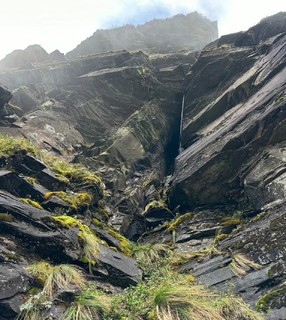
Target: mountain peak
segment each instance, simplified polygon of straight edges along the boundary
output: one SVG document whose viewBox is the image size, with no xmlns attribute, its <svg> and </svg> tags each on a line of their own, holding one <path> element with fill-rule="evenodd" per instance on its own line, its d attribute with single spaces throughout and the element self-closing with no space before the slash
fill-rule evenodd
<svg viewBox="0 0 286 320">
<path fill-rule="evenodd" d="M 83 41 L 73 50 L 67 53 L 67 57 L 71 58 L 110 51 L 116 51 L 125 49 L 129 51 L 143 50 L 148 53 L 165 53 L 176 52 L 184 49 L 193 50 L 201 50 L 205 45 L 214 40 L 218 37 L 217 21 L 211 21 L 197 12 L 193 12 L 188 14 L 179 14 L 170 18 L 162 19 L 155 19 L 147 22 L 141 25 L 135 26 L 130 24 L 123 26 L 106 30 L 101 29 L 96 31 L 92 36 Z"/>
</svg>

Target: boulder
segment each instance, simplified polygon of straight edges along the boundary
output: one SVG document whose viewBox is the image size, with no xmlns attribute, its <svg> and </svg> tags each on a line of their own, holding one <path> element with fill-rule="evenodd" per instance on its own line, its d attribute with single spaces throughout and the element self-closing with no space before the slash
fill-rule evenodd
<svg viewBox="0 0 286 320">
<path fill-rule="evenodd" d="M 0 86 L 0 110 L 2 109 L 5 104 L 9 102 L 12 97 L 12 96 L 11 92 L 4 88 Z"/>
<path fill-rule="evenodd" d="M 129 286 L 138 284 L 142 278 L 142 271 L 137 267 L 134 259 L 127 257 L 120 253 L 110 249 L 109 248 L 99 244 L 99 254 L 97 258 L 97 262 L 93 268 L 94 272 L 100 274 L 106 280 L 116 285 L 124 288 Z"/>
</svg>

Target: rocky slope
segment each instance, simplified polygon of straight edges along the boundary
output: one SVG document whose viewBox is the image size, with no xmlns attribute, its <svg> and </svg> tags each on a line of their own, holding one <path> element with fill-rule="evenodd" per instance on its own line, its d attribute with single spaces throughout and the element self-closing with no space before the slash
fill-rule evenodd
<svg viewBox="0 0 286 320">
<path fill-rule="evenodd" d="M 6 70 L 0 73 L 0 82 L 12 91 L 13 96 L 3 87 L 0 92 L 1 131 L 11 135 L 28 137 L 44 149 L 75 163 L 83 163 L 93 171 L 88 173 L 77 165 L 71 169 L 55 158 L 44 157 L 23 140 L 3 140 L 0 177 L 1 239 L 1 270 L 3 281 L 0 319 L 12 319 L 19 311 L 21 299 L 27 300 L 27 292 L 34 283 L 25 267 L 33 262 L 45 259 L 54 264 L 64 263 L 75 264 L 90 272 L 97 287 L 113 293 L 128 285 L 141 281 L 141 272 L 134 260 L 129 257 L 132 245 L 106 224 L 109 222 L 131 240 L 136 241 L 145 248 L 143 244 L 168 244 L 173 249 L 166 263 L 185 275 L 194 274 L 198 282 L 231 296 L 233 292 L 243 297 L 253 308 L 265 313 L 265 319 L 285 320 L 285 214 L 284 125 L 285 93 L 286 13 L 280 13 L 262 21 L 245 32 L 224 36 L 208 45 L 200 52 L 148 55 L 141 52 L 120 51 L 61 61 L 32 63 L 29 67 Z M 45 316 L 60 318 L 65 312 L 69 299 L 73 300 L 78 291 L 65 290 L 63 303 L 56 303 L 63 295 L 45 301 Z M 211 319 L 260 319 L 248 311 L 233 314 L 229 305 L 218 314 L 212 313 Z M 133 315 L 132 320 L 154 316 L 154 310 L 140 302 L 143 310 L 127 309 L 134 303 L 130 301 L 122 308 Z M 86 257 L 86 246 L 91 234 L 99 237 L 99 255 Z M 144 284 L 131 292 L 138 301 L 147 295 Z M 161 269 L 153 262 L 146 268 L 147 259 L 143 271 L 148 285 L 150 269 Z M 161 247 L 160 256 L 167 256 L 166 247 Z M 98 175 L 102 176 L 106 187 L 105 192 Z M 34 208 L 35 200 L 43 208 Z M 122 319 L 113 313 L 112 319 Z M 151 287 L 148 297 L 156 290 Z M 37 300 L 42 309 L 44 302 Z"/>
<path fill-rule="evenodd" d="M 149 53 L 163 53 L 176 52 L 182 50 L 199 50 L 218 37 L 217 23 L 208 19 L 196 12 L 185 15 L 181 14 L 168 19 L 157 19 L 138 26 L 128 25 L 118 28 L 107 30 L 98 30 L 90 37 L 85 40 L 73 50 L 66 54 L 69 58 L 103 52 L 112 51 L 116 51 L 125 49 L 130 51 L 139 50 Z"/>
<path fill-rule="evenodd" d="M 216 242 L 217 249 L 221 253 L 211 254 L 200 263 L 194 262 L 187 263 L 182 268 L 196 274 L 203 282 L 224 290 L 231 283 L 235 291 L 242 293 L 251 304 L 263 303 L 263 310 L 272 309 L 266 317 L 270 319 L 285 319 L 285 246 L 281 245 L 285 240 L 285 188 L 284 155 L 286 68 L 286 16 L 284 12 L 263 20 L 257 25 L 246 32 L 225 36 L 205 47 L 198 60 L 193 66 L 187 82 L 181 143 L 183 150 L 177 158 L 170 196 L 170 203 L 172 207 L 180 206 L 180 210 L 184 212 L 195 208 L 196 214 L 178 229 L 177 238 L 178 246 L 183 246 L 184 250 L 190 246 L 201 249 L 210 245 L 210 241 Z M 231 262 L 240 252 L 262 267 L 256 271 L 249 265 L 249 273 L 238 277 L 230 270 Z"/>
</svg>

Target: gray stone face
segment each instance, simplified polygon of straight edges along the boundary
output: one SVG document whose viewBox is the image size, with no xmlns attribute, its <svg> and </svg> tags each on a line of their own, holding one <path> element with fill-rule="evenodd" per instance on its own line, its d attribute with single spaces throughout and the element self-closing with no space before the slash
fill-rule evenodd
<svg viewBox="0 0 286 320">
<path fill-rule="evenodd" d="M 278 145 L 284 140 L 285 126 L 285 49 L 285 35 L 278 35 L 264 41 L 272 43 L 264 55 L 258 54 L 256 45 L 240 46 L 228 44 L 225 48 L 219 41 L 205 48 L 197 62 L 193 67 L 193 75 L 187 91 L 182 138 L 182 145 L 184 150 L 177 158 L 172 190 L 172 196 L 175 207 L 180 203 L 185 209 L 202 205 L 239 203 L 244 200 L 250 202 L 254 209 L 283 196 L 282 186 L 283 182 L 276 180 L 269 186 L 271 179 L 265 177 L 272 175 L 283 180 L 282 176 L 283 172 L 278 160 L 273 163 L 276 156 L 272 156 L 272 165 L 270 159 L 264 160 L 268 153 L 267 149 L 277 153 L 283 152 L 283 146 Z M 247 182 L 263 165 L 264 179 L 257 178 L 264 189 L 264 200 L 260 201 L 250 189 L 252 185 Z M 239 62 L 244 61 L 243 66 L 237 69 Z M 211 81 L 205 81 L 208 76 Z M 214 67 L 219 69 L 214 72 Z M 258 45 L 263 46 L 263 42 Z"/>
</svg>

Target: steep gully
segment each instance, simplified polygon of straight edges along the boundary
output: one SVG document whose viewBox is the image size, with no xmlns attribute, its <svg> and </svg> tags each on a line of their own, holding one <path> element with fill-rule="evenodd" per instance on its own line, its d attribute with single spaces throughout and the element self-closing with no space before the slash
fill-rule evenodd
<svg viewBox="0 0 286 320">
<path fill-rule="evenodd" d="M 67 149 L 72 153 L 75 161 L 84 163 L 94 170 L 101 172 L 110 193 L 104 200 L 114 226 L 120 227 L 123 234 L 132 239 L 150 243 L 172 243 L 179 252 L 198 252 L 198 259 L 191 258 L 180 267 L 183 272 L 194 273 L 201 282 L 225 292 L 231 285 L 234 292 L 241 294 L 254 308 L 258 300 L 263 298 L 263 310 L 270 310 L 265 317 L 269 319 L 285 319 L 285 224 L 285 93 L 285 56 L 286 31 L 285 14 L 281 13 L 263 21 L 246 32 L 225 36 L 210 44 L 200 53 L 182 53 L 181 58 L 190 62 L 186 65 L 166 65 L 158 70 L 155 65 L 166 61 L 164 56 L 153 60 L 143 53 L 130 53 L 123 51 L 53 64 L 53 68 L 41 65 L 32 70 L 13 70 L 0 75 L 1 82 L 15 88 L 15 96 L 38 100 L 37 109 L 26 114 L 24 119 L 17 119 L 9 130 L 29 136 L 32 127 L 35 141 L 46 144 L 54 151 L 68 155 Z M 255 268 L 249 263 L 244 266 L 242 275 L 232 270 L 242 254 L 261 267 Z M 181 218 L 170 233 L 165 222 L 173 218 L 179 210 Z M 78 246 L 75 241 L 74 249 L 59 247 L 70 260 L 71 251 L 78 255 Z M 138 281 L 139 273 L 135 268 L 134 275 L 124 275 L 128 281 Z M 172 173 L 172 182 L 164 186 L 162 182 L 166 174 Z M 81 126 L 88 118 L 90 130 Z M 63 124 L 68 121 L 72 127 L 68 131 Z M 17 91 L 19 83 L 26 87 Z M 105 119 L 103 110 L 110 112 Z M 26 236 L 34 245 L 37 241 Z M 86 145 L 77 149 L 76 144 Z M 57 245 L 56 236 L 52 245 Z M 110 263 L 106 263 L 106 269 L 110 268 Z M 66 82 L 65 77 L 73 80 Z M 13 110 L 13 104 L 8 109 Z M 164 192 L 167 188 L 167 198 Z"/>
</svg>

